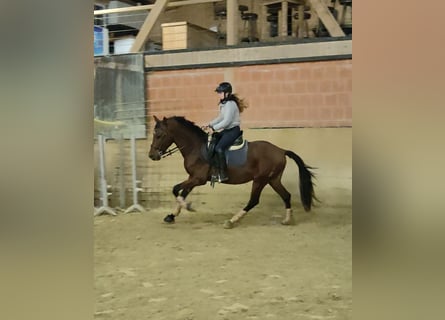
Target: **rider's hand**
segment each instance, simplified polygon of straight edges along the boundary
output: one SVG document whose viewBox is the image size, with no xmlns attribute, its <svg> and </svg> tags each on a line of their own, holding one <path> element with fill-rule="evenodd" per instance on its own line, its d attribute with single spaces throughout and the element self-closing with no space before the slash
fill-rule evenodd
<svg viewBox="0 0 445 320">
<path fill-rule="evenodd" d="M 204 125 L 203 130 L 209 134 L 213 133 L 214 132 L 213 128 L 209 125 L 206 126 L 205 127 Z"/>
</svg>

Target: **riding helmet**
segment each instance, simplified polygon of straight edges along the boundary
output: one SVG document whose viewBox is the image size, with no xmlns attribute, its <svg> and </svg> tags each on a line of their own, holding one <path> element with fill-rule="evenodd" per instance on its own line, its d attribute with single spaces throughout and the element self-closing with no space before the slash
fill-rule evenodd
<svg viewBox="0 0 445 320">
<path fill-rule="evenodd" d="M 221 93 L 222 92 L 230 94 L 232 93 L 232 85 L 228 82 L 223 82 L 218 85 L 218 87 L 214 90 L 219 93 Z"/>
</svg>

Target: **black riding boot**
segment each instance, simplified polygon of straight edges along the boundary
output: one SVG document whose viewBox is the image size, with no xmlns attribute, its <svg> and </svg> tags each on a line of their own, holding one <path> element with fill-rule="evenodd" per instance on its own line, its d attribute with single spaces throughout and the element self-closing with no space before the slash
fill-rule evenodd
<svg viewBox="0 0 445 320">
<path fill-rule="evenodd" d="M 227 166 L 224 152 L 216 152 L 216 156 L 218 161 L 219 177 L 219 182 L 222 182 L 228 180 L 227 171 Z"/>
</svg>

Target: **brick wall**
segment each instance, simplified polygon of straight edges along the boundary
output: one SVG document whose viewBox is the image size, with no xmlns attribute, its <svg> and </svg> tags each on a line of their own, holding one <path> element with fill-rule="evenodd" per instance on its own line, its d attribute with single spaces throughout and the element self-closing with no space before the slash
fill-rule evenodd
<svg viewBox="0 0 445 320">
<path fill-rule="evenodd" d="M 247 101 L 249 108 L 242 114 L 242 124 L 243 128 L 266 127 L 335 127 L 352 126 L 352 60 L 337 60 L 331 61 L 292 63 L 248 66 L 227 68 L 194 69 L 165 71 L 156 71 L 147 73 L 147 101 L 149 127 L 153 123 L 151 115 L 155 115 L 159 117 L 177 115 L 183 116 L 199 125 L 203 125 L 217 115 L 218 111 L 217 105 L 218 99 L 214 91 L 218 83 L 224 81 L 230 81 L 234 87 L 234 91 Z"/>
</svg>

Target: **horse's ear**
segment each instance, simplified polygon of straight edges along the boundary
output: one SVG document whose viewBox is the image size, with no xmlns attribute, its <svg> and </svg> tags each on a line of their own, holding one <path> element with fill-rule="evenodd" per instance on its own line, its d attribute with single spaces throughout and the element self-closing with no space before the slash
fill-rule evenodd
<svg viewBox="0 0 445 320">
<path fill-rule="evenodd" d="M 156 122 L 156 123 L 160 122 L 160 121 L 154 114 L 153 117 Z"/>
</svg>

